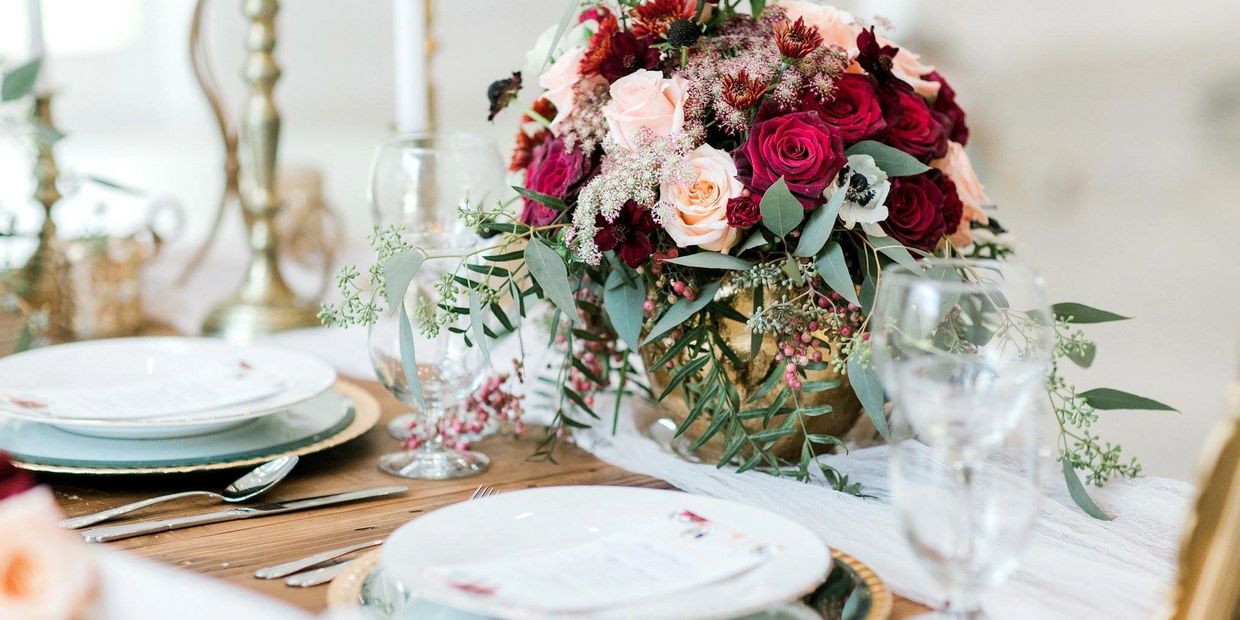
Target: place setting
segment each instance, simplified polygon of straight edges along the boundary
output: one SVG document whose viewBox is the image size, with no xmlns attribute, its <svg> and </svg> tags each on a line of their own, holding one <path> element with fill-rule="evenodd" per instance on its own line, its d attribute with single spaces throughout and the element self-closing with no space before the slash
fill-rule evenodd
<svg viewBox="0 0 1240 620">
<path fill-rule="evenodd" d="M 976 60 L 993 57 L 1018 77 L 1041 52 L 966 44 L 938 14 L 894 7 L 891 19 L 813 0 L 573 0 L 517 7 L 406 0 L 334 14 L 258 0 L 225 10 L 209 0 L 139 19 L 109 6 L 88 13 L 113 40 L 59 31 L 73 16 L 41 0 L 25 0 L 0 16 L 25 25 L 23 61 L 0 55 L 0 135 L 0 211 L 11 223 L 0 234 L 0 620 L 309 620 L 862 620 L 1109 617 L 1199 619 L 1240 615 L 1240 578 L 1232 574 L 1240 546 L 1240 415 L 1222 415 L 1210 439 L 1152 452 L 1148 439 L 1193 416 L 1166 340 L 1140 332 L 1165 316 L 1154 271 L 1139 292 L 1091 267 L 1111 256 L 1071 235 L 1102 221 L 1117 240 L 1129 230 L 1087 209 L 1031 213 L 1016 178 L 1053 186 L 1064 205 L 1120 176 L 1102 144 L 1088 159 L 1038 167 L 1045 154 L 1012 164 L 1037 127 L 1015 85 Z M 185 35 L 190 62 L 175 75 L 152 68 L 174 97 L 158 107 L 192 130 L 177 148 L 83 109 L 82 56 L 139 46 L 146 59 Z M 375 116 L 373 25 L 391 30 L 392 124 Z M 366 33 L 349 45 L 282 46 L 315 30 Z M 1198 485 L 1166 474 L 1171 451 L 1200 458 Z M 140 137 L 101 160 L 94 153 L 116 125 Z M 244 55 L 241 75 L 214 67 L 220 44 Z M 454 32 L 467 18 L 482 46 L 467 56 Z M 183 119 L 181 100 L 200 96 L 209 114 Z M 967 31 L 986 40 L 996 16 L 960 15 L 990 26 Z M 71 133 L 53 113 L 53 100 L 70 108 Z M 542 34 L 514 49 L 513 28 Z M 1171 167 L 1153 186 L 1188 175 Z"/>
</svg>

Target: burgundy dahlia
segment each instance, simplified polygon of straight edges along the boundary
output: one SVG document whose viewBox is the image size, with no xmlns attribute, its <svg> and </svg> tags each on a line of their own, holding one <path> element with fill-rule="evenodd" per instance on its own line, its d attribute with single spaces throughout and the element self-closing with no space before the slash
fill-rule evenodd
<svg viewBox="0 0 1240 620">
<path fill-rule="evenodd" d="M 648 39 L 639 39 L 629 32 L 617 32 L 612 35 L 605 52 L 598 61 L 596 72 L 611 83 L 640 69 L 654 69 L 658 66 L 660 54 L 659 50 L 651 46 Z"/>
<path fill-rule="evenodd" d="M 921 96 L 910 90 L 898 90 L 893 101 L 898 101 L 899 109 L 898 118 L 889 126 L 884 142 L 888 145 L 899 149 L 924 162 L 943 157 L 947 153 L 949 121 L 943 114 L 933 111 Z"/>
<path fill-rule="evenodd" d="M 955 198 L 954 185 L 948 186 L 950 182 L 936 169 L 919 175 L 895 177 L 891 179 L 892 186 L 886 202 L 889 212 L 888 218 L 881 223 L 882 228 L 894 239 L 906 246 L 931 253 L 948 230 L 948 219 L 953 218 L 958 225 L 961 211 L 959 199 Z M 948 192 L 955 199 L 949 203 Z"/>
<path fill-rule="evenodd" d="M 839 130 L 826 123 L 817 112 L 805 111 L 775 117 L 756 123 L 751 129 L 747 142 L 734 152 L 740 180 L 755 194 L 762 194 L 782 177 L 807 210 L 812 210 L 823 202 L 822 195 L 825 188 L 832 183 L 847 162 Z"/>
<path fill-rule="evenodd" d="M 590 157 L 580 149 L 569 149 L 561 138 L 551 139 L 548 135 L 548 139 L 534 149 L 532 158 L 527 169 L 524 187 L 533 191 L 569 201 L 573 198 L 580 187 L 593 171 L 593 163 Z M 523 197 L 524 207 L 520 218 L 520 222 L 533 226 L 545 226 L 555 220 L 559 212 L 536 201 Z"/>
<path fill-rule="evenodd" d="M 643 208 L 631 200 L 624 204 L 621 211 L 613 222 L 607 222 L 600 214 L 596 219 L 597 230 L 594 240 L 598 248 L 603 251 L 615 251 L 616 255 L 630 267 L 636 268 L 650 258 L 654 250 L 654 243 L 652 237 L 657 227 L 649 210 Z"/>
</svg>

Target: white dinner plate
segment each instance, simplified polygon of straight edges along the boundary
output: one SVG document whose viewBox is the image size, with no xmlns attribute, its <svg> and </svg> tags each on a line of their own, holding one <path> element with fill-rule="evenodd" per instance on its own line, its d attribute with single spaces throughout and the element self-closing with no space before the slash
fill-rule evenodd
<svg viewBox="0 0 1240 620">
<path fill-rule="evenodd" d="M 767 543 L 770 552 L 767 560 L 755 568 L 731 578 L 690 590 L 621 607 L 550 617 L 544 611 L 515 608 L 461 592 L 435 601 L 459 610 L 488 617 L 518 620 L 552 617 L 603 619 L 635 618 L 684 620 L 730 618 L 763 610 L 807 594 L 825 579 L 832 563 L 826 544 L 810 530 L 788 519 L 760 509 L 713 498 L 672 491 L 624 487 L 592 486 L 565 486 L 522 490 L 449 506 L 412 521 L 395 531 L 382 548 L 381 568 L 414 596 L 427 595 L 418 585 L 427 583 L 427 569 L 466 562 L 505 558 L 587 542 L 642 523 L 687 510 Z M 437 599 L 447 593 L 435 589 Z"/>
<path fill-rule="evenodd" d="M 154 338 L 125 338 L 80 342 L 32 350 L 0 359 L 0 414 L 19 419 L 50 424 L 74 433 L 98 437 L 145 439 L 183 437 L 217 432 L 290 407 L 329 390 L 337 375 L 330 365 L 304 353 L 251 345 L 238 345 L 211 338 L 158 337 Z M 141 418 L 111 415 L 92 417 L 39 407 L 38 395 L 93 390 L 114 390 L 119 386 L 156 386 L 163 382 L 174 384 L 189 377 L 206 377 L 205 381 L 218 380 L 219 369 L 229 364 L 240 364 L 265 374 L 278 387 L 247 399 L 229 399 L 228 385 L 206 386 L 223 405 L 197 409 L 180 394 L 177 409 L 165 414 L 144 414 Z M 158 405 L 146 404 L 143 411 L 158 411 Z M 22 394 L 21 400 L 5 395 Z"/>
</svg>

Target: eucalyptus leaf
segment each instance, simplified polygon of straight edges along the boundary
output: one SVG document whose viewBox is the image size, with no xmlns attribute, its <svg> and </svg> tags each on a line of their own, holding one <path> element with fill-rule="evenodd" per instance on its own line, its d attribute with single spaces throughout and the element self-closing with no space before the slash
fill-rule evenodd
<svg viewBox="0 0 1240 620">
<path fill-rule="evenodd" d="M 760 228 L 755 228 L 750 236 L 738 247 L 737 252 L 739 254 L 751 249 L 759 247 L 767 243 L 765 236 Z"/>
<path fill-rule="evenodd" d="M 781 269 L 794 285 L 799 286 L 803 286 L 806 280 L 801 270 L 800 264 L 796 258 L 789 256 L 782 262 Z"/>
<path fill-rule="evenodd" d="M 1052 312 L 1056 318 L 1075 324 L 1089 324 L 1127 320 L 1131 318 L 1095 308 L 1082 304 L 1070 303 L 1057 303 L 1052 306 Z"/>
<path fill-rule="evenodd" d="M 424 262 L 426 255 L 422 250 L 416 248 L 401 252 L 390 257 L 383 262 L 384 284 L 384 295 L 390 309 L 400 307 L 412 280 Z"/>
<path fill-rule="evenodd" d="M 868 155 L 873 158 L 877 166 L 892 177 L 918 175 L 931 169 L 926 165 L 912 156 L 900 150 L 872 140 L 866 140 L 858 143 L 847 149 L 846 154 L 850 156 L 858 154 Z"/>
<path fill-rule="evenodd" d="M 826 204 L 815 210 L 811 215 L 802 233 L 794 254 L 799 257 L 811 257 L 817 255 L 830 236 L 834 226 L 838 213 L 847 194 L 846 188 L 840 187 L 831 197 Z"/>
<path fill-rule="evenodd" d="M 841 246 L 835 241 L 830 241 L 823 250 L 815 263 L 818 271 L 830 288 L 838 293 L 850 302 L 859 306 L 861 305 L 847 267 Z"/>
<path fill-rule="evenodd" d="M 613 269 L 609 275 L 604 288 L 604 308 L 609 320 L 619 336 L 632 351 L 636 351 L 640 345 L 640 331 L 643 320 L 646 295 L 644 281 L 638 277 L 628 278 L 621 269 Z"/>
<path fill-rule="evenodd" d="M 491 365 L 489 341 L 485 331 L 485 324 L 481 301 L 478 291 L 471 289 L 468 294 L 468 302 L 471 331 L 474 342 L 486 359 L 488 365 Z"/>
<path fill-rule="evenodd" d="M 921 273 L 918 264 L 906 247 L 890 237 L 882 237 L 869 235 L 868 240 L 875 250 L 896 262 L 896 263 L 909 269 L 915 273 Z"/>
<path fill-rule="evenodd" d="M 525 188 L 515 184 L 512 189 L 522 196 L 523 196 L 557 211 L 565 211 L 569 206 L 562 199 Z"/>
<path fill-rule="evenodd" d="M 883 389 L 873 366 L 865 364 L 855 352 L 847 358 L 847 374 L 850 384 L 875 428 L 883 438 L 890 439 L 890 432 L 885 414 Z"/>
<path fill-rule="evenodd" d="M 864 314 L 868 316 L 872 310 L 876 296 L 877 288 L 874 280 L 868 273 L 864 278 L 860 291 L 859 297 L 860 305 Z"/>
<path fill-rule="evenodd" d="M 579 7 L 580 0 L 570 0 L 565 10 L 557 27 L 549 48 L 547 56 L 538 74 L 541 74 L 551 62 L 554 53 L 560 40 L 563 36 L 571 22 Z"/>
<path fill-rule="evenodd" d="M 425 408 L 426 404 L 419 376 L 417 371 L 416 354 L 412 325 L 403 303 L 398 306 L 399 336 L 399 350 L 401 367 L 406 380 L 407 388 L 418 406 Z"/>
<path fill-rule="evenodd" d="M 733 270 L 744 271 L 753 266 L 752 262 L 729 255 L 715 252 L 704 251 L 665 260 L 665 262 L 690 267 L 709 269 Z"/>
<path fill-rule="evenodd" d="M 31 92 L 36 82 L 41 65 L 42 59 L 36 58 L 7 72 L 0 83 L 0 102 L 7 102 L 22 98 Z"/>
<path fill-rule="evenodd" d="M 804 219 L 804 207 L 793 195 L 782 177 L 764 193 L 760 205 L 763 226 L 782 239 L 795 229 Z"/>
<path fill-rule="evenodd" d="M 1097 506 L 1087 492 L 1070 461 L 1065 457 L 1060 458 L 1066 484 L 1073 501 L 1085 512 L 1093 518 L 1105 521 L 1113 520 L 1113 516 L 1107 514 Z"/>
<path fill-rule="evenodd" d="M 644 345 L 656 340 L 682 323 L 708 305 L 720 288 L 721 283 L 717 281 L 707 285 L 699 292 L 697 297 L 692 301 L 682 298 L 670 307 L 656 323 L 642 342 Z"/>
<path fill-rule="evenodd" d="M 529 241 L 524 254 L 527 266 L 534 279 L 542 289 L 544 296 L 552 302 L 572 324 L 578 322 L 575 302 L 568 278 L 567 267 L 559 254 L 539 238 L 533 236 Z"/>
<path fill-rule="evenodd" d="M 1080 352 L 1074 348 L 1065 355 L 1077 365 L 1082 368 L 1089 368 L 1092 364 L 1095 358 L 1096 352 L 1096 345 L 1093 343 L 1087 343 Z"/>
<path fill-rule="evenodd" d="M 749 0 L 751 11 L 751 15 L 756 19 L 760 18 L 766 4 L 766 0 Z"/>
<path fill-rule="evenodd" d="M 1172 407 L 1158 401 L 1111 388 L 1098 388 L 1078 393 L 1077 396 L 1083 399 L 1092 407 L 1099 410 L 1145 410 L 1178 411 Z"/>
</svg>

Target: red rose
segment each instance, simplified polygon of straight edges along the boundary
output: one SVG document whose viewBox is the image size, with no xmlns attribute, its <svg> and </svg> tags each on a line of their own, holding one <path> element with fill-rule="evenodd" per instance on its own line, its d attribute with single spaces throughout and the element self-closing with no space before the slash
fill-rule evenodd
<svg viewBox="0 0 1240 620">
<path fill-rule="evenodd" d="M 548 139 L 533 150 L 533 158 L 528 167 L 524 186 L 530 190 L 569 201 L 593 170 L 593 162 L 582 149 L 568 149 L 561 139 Z M 521 222 L 532 226 L 545 226 L 555 220 L 559 212 L 529 198 L 523 198 L 524 206 L 520 219 Z"/>
<path fill-rule="evenodd" d="M 816 109 L 827 123 L 839 129 L 844 144 L 849 145 L 875 137 L 882 133 L 887 127 L 879 101 L 876 85 L 872 77 L 859 74 L 845 74 L 835 80 L 835 87 L 829 99 L 824 101 L 811 93 L 805 93 L 804 102 L 808 109 Z"/>
<path fill-rule="evenodd" d="M 922 77 L 927 80 L 937 82 L 941 85 L 939 93 L 931 105 L 932 109 L 944 115 L 950 122 L 949 136 L 951 140 L 966 146 L 969 138 L 969 130 L 966 123 L 966 115 L 963 109 L 957 104 L 955 91 L 943 77 L 936 71 Z"/>
<path fill-rule="evenodd" d="M 954 233 L 960 225 L 960 221 L 963 215 L 964 206 L 959 196 L 955 183 L 946 175 L 934 170 L 937 174 L 931 176 L 937 176 L 940 189 L 943 194 L 943 203 L 941 210 L 943 214 L 945 228 L 947 234 Z"/>
<path fill-rule="evenodd" d="M 884 142 L 888 145 L 899 149 L 924 162 L 943 157 L 947 150 L 949 120 L 943 115 L 932 110 L 923 98 L 910 90 L 895 91 L 894 101 L 898 102 L 899 116 L 889 127 Z"/>
<path fill-rule="evenodd" d="M 933 251 L 940 240 L 948 230 L 945 211 L 944 176 L 935 169 L 919 175 L 895 177 L 891 179 L 892 185 L 887 200 L 889 215 L 881 224 L 884 230 L 893 238 L 906 246 L 928 252 Z M 957 224 L 960 217 L 960 203 L 956 197 L 954 211 Z M 949 211 L 952 206 L 945 206 Z"/>
<path fill-rule="evenodd" d="M 740 179 L 755 193 L 761 194 L 782 177 L 808 211 L 821 204 L 823 191 L 836 177 L 847 162 L 839 130 L 827 124 L 816 112 L 806 111 L 771 118 L 757 123 L 752 127 L 747 142 L 734 153 Z"/>
<path fill-rule="evenodd" d="M 726 210 L 727 223 L 733 228 L 742 229 L 750 228 L 761 221 L 760 197 L 747 190 L 742 195 L 729 200 Z"/>
<path fill-rule="evenodd" d="M 595 235 L 595 243 L 599 249 L 605 252 L 614 250 L 617 256 L 631 267 L 636 268 L 652 256 L 654 249 L 652 236 L 657 228 L 650 211 L 630 200 L 625 203 L 614 221 L 608 222 L 600 215 L 595 218 L 598 230 Z"/>
<path fill-rule="evenodd" d="M 4 454 L 0 452 L 0 500 L 19 494 L 35 486 L 34 478 L 27 472 L 16 468 Z"/>
</svg>

